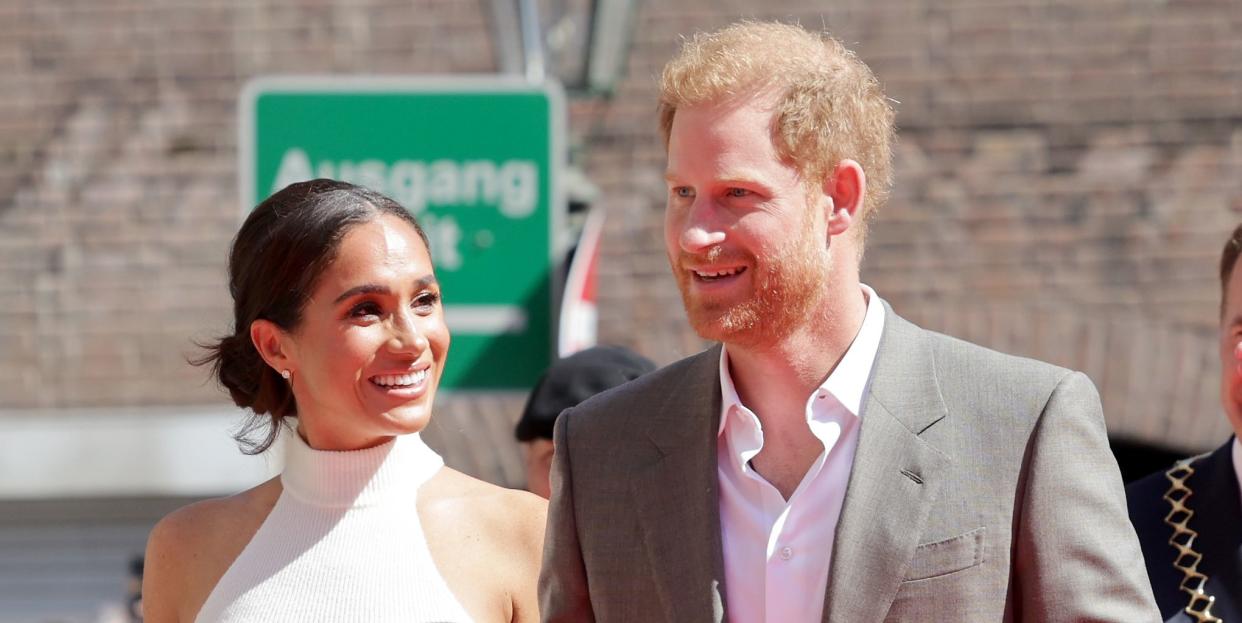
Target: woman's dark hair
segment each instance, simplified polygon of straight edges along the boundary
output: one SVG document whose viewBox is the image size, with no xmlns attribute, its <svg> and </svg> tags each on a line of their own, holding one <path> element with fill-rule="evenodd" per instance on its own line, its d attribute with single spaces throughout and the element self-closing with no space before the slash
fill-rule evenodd
<svg viewBox="0 0 1242 623">
<path fill-rule="evenodd" d="M 234 435 L 245 454 L 260 454 L 272 445 L 286 416 L 297 415 L 296 403 L 289 384 L 263 360 L 250 338 L 250 326 L 256 319 L 265 319 L 290 332 L 301 322 L 303 310 L 320 276 L 335 258 L 341 241 L 352 227 L 389 214 L 409 223 L 427 246 L 427 236 L 412 215 L 395 201 L 373 190 L 336 180 L 320 179 L 288 185 L 258 205 L 248 216 L 233 241 L 229 259 L 229 288 L 234 304 L 233 332 L 201 346 L 208 352 L 192 364 L 211 365 L 213 374 L 238 406 L 253 412 Z M 251 438 L 263 430 L 260 441 Z"/>
</svg>

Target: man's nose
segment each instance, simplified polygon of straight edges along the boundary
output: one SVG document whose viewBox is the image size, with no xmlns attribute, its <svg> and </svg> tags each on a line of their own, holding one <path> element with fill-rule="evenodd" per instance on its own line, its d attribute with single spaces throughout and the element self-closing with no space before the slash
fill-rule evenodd
<svg viewBox="0 0 1242 623">
<path fill-rule="evenodd" d="M 716 217 L 716 210 L 709 200 L 696 199 L 690 207 L 685 219 L 679 239 L 680 248 L 686 253 L 699 254 L 714 246 L 721 244 L 726 239 L 726 233 Z"/>
</svg>

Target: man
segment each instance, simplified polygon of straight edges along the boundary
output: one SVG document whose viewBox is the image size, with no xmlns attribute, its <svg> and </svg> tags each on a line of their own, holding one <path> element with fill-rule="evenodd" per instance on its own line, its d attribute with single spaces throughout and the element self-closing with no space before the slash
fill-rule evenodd
<svg viewBox="0 0 1242 623">
<path fill-rule="evenodd" d="M 1085 375 L 991 351 L 917 328 L 899 317 L 858 277 L 866 223 L 888 194 L 893 114 L 871 71 L 837 41 L 794 26 L 747 22 L 693 38 L 663 71 L 660 122 L 667 141 L 666 249 L 690 322 L 700 335 L 722 344 L 587 401 L 558 419 L 541 594 L 542 617 L 550 621 L 719 621 L 779 623 L 909 621 L 1155 621 L 1156 615 L 1134 532 L 1127 519 L 1120 474 L 1109 452 L 1097 393 Z"/>
<path fill-rule="evenodd" d="M 1221 402 L 1235 432 L 1231 440 L 1207 455 L 1192 458 L 1131 484 L 1127 489 L 1131 518 L 1139 535 L 1162 622 L 1242 621 L 1242 471 L 1242 445 L 1237 441 L 1242 429 L 1242 272 L 1234 270 L 1242 247 L 1242 228 L 1240 224 L 1225 245 L 1220 262 L 1221 310 L 1219 349 L 1221 364 Z"/>
<path fill-rule="evenodd" d="M 516 439 L 526 446 L 528 490 L 546 499 L 550 496 L 549 472 L 553 455 L 553 429 L 555 421 L 561 412 L 598 393 L 625 383 L 655 369 L 655 364 L 646 358 L 626 348 L 617 346 L 594 346 L 558 360 L 552 364 L 539 380 L 530 395 L 515 430 Z"/>
</svg>

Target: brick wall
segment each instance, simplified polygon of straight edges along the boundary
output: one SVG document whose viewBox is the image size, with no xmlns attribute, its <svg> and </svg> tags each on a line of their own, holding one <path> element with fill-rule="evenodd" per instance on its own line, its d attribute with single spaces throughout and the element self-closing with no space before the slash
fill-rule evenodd
<svg viewBox="0 0 1242 623">
<path fill-rule="evenodd" d="M 985 0 L 944 2 L 751 3 L 725 15 L 708 2 L 643 5 L 629 76 L 613 103 L 592 108 L 574 127 L 590 128 L 589 151 L 585 167 L 603 188 L 612 219 L 605 245 L 603 332 L 612 340 L 629 340 L 664 361 L 694 351 L 699 343 L 686 335 L 675 288 L 660 256 L 662 146 L 653 125 L 654 78 L 682 34 L 723 25 L 739 15 L 825 25 L 873 67 L 897 104 L 900 133 L 893 198 L 872 229 L 863 275 L 900 313 L 926 326 L 1000 349 L 1086 370 L 1099 386 L 1112 433 L 1185 449 L 1213 447 L 1229 433 L 1217 398 L 1216 317 L 1218 290 L 1215 274 L 1220 248 L 1242 209 L 1242 6 L 1235 3 L 1034 2 Z"/>
<path fill-rule="evenodd" d="M 600 279 L 602 339 L 635 347 L 664 363 L 702 346 L 686 327 L 660 243 L 663 151 L 654 126 L 654 79 L 684 33 L 720 26 L 739 16 L 788 19 L 829 27 L 873 67 L 898 105 L 901 136 L 892 201 L 874 226 L 863 275 L 899 312 L 929 328 L 1086 370 L 1100 387 L 1113 432 L 1189 448 L 1209 447 L 1227 433 L 1215 396 L 1216 256 L 1242 205 L 1242 5 L 1227 0 L 1081 3 L 1013 0 L 782 2 L 715 2 L 641 3 L 627 74 L 613 98 L 573 102 L 570 131 L 584 170 L 601 188 L 608 217 Z M 237 225 L 235 100 L 241 85 L 252 76 L 271 73 L 487 73 L 495 69 L 485 2 L 464 0 L 224 2 L 59 0 L 0 4 L 0 409 L 195 404 L 223 400 L 201 371 L 185 364 L 193 343 L 226 328 L 230 309 L 223 277 L 228 243 Z M 516 415 L 520 399 L 493 408 Z M 446 413 L 470 411 L 449 401 Z"/>
</svg>

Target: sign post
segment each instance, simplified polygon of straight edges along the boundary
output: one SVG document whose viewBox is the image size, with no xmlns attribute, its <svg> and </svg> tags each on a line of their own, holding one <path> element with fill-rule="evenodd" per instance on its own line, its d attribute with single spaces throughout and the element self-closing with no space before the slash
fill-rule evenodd
<svg viewBox="0 0 1242 623">
<path fill-rule="evenodd" d="M 392 197 L 414 214 L 429 236 L 453 342 L 441 387 L 450 390 L 529 390 L 554 356 L 554 272 L 557 256 L 553 238 L 565 210 L 559 178 L 565 159 L 563 95 L 556 84 L 537 85 L 506 78 L 429 79 L 346 77 L 272 77 L 249 82 L 241 98 L 239 132 L 241 197 L 245 212 L 288 183 L 324 177 L 360 184 Z"/>
</svg>

